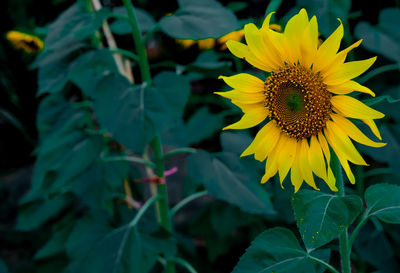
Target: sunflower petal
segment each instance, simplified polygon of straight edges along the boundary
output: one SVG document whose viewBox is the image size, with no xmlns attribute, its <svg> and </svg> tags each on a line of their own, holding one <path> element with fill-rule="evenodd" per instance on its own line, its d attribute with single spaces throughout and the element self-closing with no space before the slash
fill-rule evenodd
<svg viewBox="0 0 400 273">
<path fill-rule="evenodd" d="M 268 115 L 268 111 L 264 108 L 256 108 L 245 112 L 241 119 L 239 121 L 224 128 L 223 129 L 223 130 L 232 129 L 245 129 L 253 127 L 262 122 Z"/>
<path fill-rule="evenodd" d="M 330 163 L 330 152 L 328 144 L 322 132 L 318 134 L 318 140 L 320 144 L 326 160 L 327 162 L 327 172 L 328 180 L 326 181 L 328 186 L 329 186 L 332 191 L 338 191 L 337 187 L 335 186 L 336 182 L 336 179 L 331 168 Z"/>
<path fill-rule="evenodd" d="M 313 16 L 306 28 L 303 34 L 303 37 L 301 41 L 301 55 L 302 55 L 300 63 L 305 67 L 308 68 L 311 66 L 315 59 L 317 53 L 318 39 L 318 26 L 317 21 L 315 16 Z"/>
<path fill-rule="evenodd" d="M 340 115 L 334 114 L 332 114 L 331 117 L 336 124 L 351 138 L 356 141 L 362 144 L 373 147 L 382 147 L 386 145 L 386 143 L 381 143 L 375 142 L 371 140 L 366 136 L 349 120 Z"/>
<path fill-rule="evenodd" d="M 327 88 L 331 93 L 338 94 L 346 94 L 350 93 L 354 91 L 358 91 L 364 93 L 370 94 L 371 96 L 375 97 L 375 93 L 368 88 L 354 81 L 351 80 L 349 81 L 339 85 L 328 86 L 328 88 Z"/>
<path fill-rule="evenodd" d="M 309 151 L 308 152 L 308 158 L 310 165 L 310 166 L 315 174 L 327 182 L 328 180 L 327 173 L 325 165 L 325 161 L 323 153 L 321 149 L 321 145 L 318 141 L 316 136 L 312 136 L 311 138 Z"/>
<path fill-rule="evenodd" d="M 341 65 L 343 64 L 346 58 L 348 53 L 353 49 L 361 44 L 362 40 L 359 40 L 345 49 L 336 54 L 332 62 L 321 71 L 322 75 L 328 75 L 331 73 L 335 73 L 340 66 Z"/>
<path fill-rule="evenodd" d="M 364 160 L 352 143 L 351 141 L 340 127 L 338 127 L 333 121 L 327 121 L 326 127 L 325 134 L 331 147 L 332 147 L 337 155 L 342 157 L 356 164 L 361 165 L 368 165 Z"/>
<path fill-rule="evenodd" d="M 308 155 L 309 146 L 308 145 L 307 139 L 302 139 L 301 141 L 301 145 L 299 155 L 299 159 L 300 171 L 304 179 L 308 185 L 312 187 L 316 190 L 319 190 L 316 185 L 313 177 L 312 170 L 309 164 Z"/>
<path fill-rule="evenodd" d="M 275 147 L 279 139 L 281 133 L 279 129 L 276 125 L 275 121 L 271 121 L 265 125 L 257 134 L 253 141 L 248 147 L 240 156 L 246 156 L 251 154 L 255 154 L 255 159 L 261 161 L 265 160 L 265 158 L 272 152 Z"/>
<path fill-rule="evenodd" d="M 238 100 L 243 103 L 248 104 L 253 103 L 262 102 L 265 100 L 265 96 L 262 92 L 256 93 L 246 93 L 235 90 L 231 90 L 233 91 L 221 92 L 214 92 L 214 93 L 226 98 Z"/>
<path fill-rule="evenodd" d="M 236 89 L 246 93 L 263 92 L 265 87 L 265 82 L 256 77 L 252 75 L 244 73 L 240 73 L 233 76 L 219 76 L 219 79 L 223 79 L 225 83 L 234 89 Z"/>
<path fill-rule="evenodd" d="M 272 177 L 277 173 L 278 169 L 277 160 L 278 155 L 275 151 L 275 153 L 272 153 L 268 158 L 266 162 L 265 173 L 261 180 L 262 185 L 263 184 L 265 183 Z M 276 152 L 276 149 L 275 150 Z"/>
<path fill-rule="evenodd" d="M 337 71 L 326 76 L 325 76 L 324 80 L 325 84 L 330 85 L 338 85 L 354 78 L 355 78 L 363 73 L 372 66 L 374 62 L 375 62 L 377 57 L 373 57 L 365 60 L 348 62 L 341 65 L 337 67 Z"/>
<path fill-rule="evenodd" d="M 352 118 L 361 119 L 379 119 L 384 117 L 384 114 L 375 110 L 356 99 L 349 96 L 343 95 L 332 96 L 331 102 L 334 107 L 340 111 L 344 116 Z"/>
<path fill-rule="evenodd" d="M 332 63 L 340 46 L 340 43 L 343 37 L 344 31 L 343 26 L 341 21 L 339 20 L 340 24 L 336 30 L 324 41 L 318 49 L 316 59 L 314 63 L 313 69 L 317 72 L 322 70 L 330 64 Z"/>
<path fill-rule="evenodd" d="M 262 70 L 269 71 L 270 68 L 267 66 L 255 56 L 254 55 L 249 49 L 247 45 L 241 43 L 233 40 L 230 40 L 226 42 L 226 44 L 228 48 L 231 52 L 234 55 L 239 58 L 243 58 L 250 64 Z"/>
<path fill-rule="evenodd" d="M 267 71 L 277 70 L 279 67 L 279 63 L 274 63 L 273 60 L 275 59 L 271 58 L 272 54 L 269 48 L 269 47 L 264 46 L 264 43 L 262 38 L 258 29 L 254 24 L 250 23 L 251 24 L 246 24 L 244 28 L 245 34 L 245 38 L 250 51 L 261 61 L 263 62 L 266 67 L 268 67 Z"/>
<path fill-rule="evenodd" d="M 282 137 L 287 138 L 286 142 L 284 146 L 280 151 L 278 161 L 278 167 L 279 171 L 280 183 L 282 184 L 289 171 L 293 164 L 294 159 L 296 155 L 297 140 L 293 138 L 286 137 L 284 134 Z"/>
<path fill-rule="evenodd" d="M 345 171 L 346 174 L 348 178 L 351 183 L 351 184 L 355 184 L 355 178 L 353 173 L 352 172 L 347 160 L 342 157 L 337 155 L 342 166 Z"/>
<path fill-rule="evenodd" d="M 291 64 L 296 64 L 301 59 L 300 44 L 304 31 L 306 27 L 309 22 L 307 13 L 305 9 L 301 9 L 299 13 L 291 18 L 287 23 L 284 32 L 284 46 L 286 53 L 287 58 L 287 62 Z"/>
<path fill-rule="evenodd" d="M 296 193 L 300 188 L 304 180 L 301 174 L 299 161 L 300 155 L 299 157 L 301 146 L 301 141 L 299 141 L 298 143 L 297 141 L 296 148 L 297 152 L 294 160 L 293 165 L 291 169 L 291 182 L 294 187 L 294 192 Z"/>
<path fill-rule="evenodd" d="M 362 119 L 363 122 L 368 126 L 369 126 L 374 135 L 380 140 L 382 140 L 382 138 L 380 134 L 379 130 L 376 125 L 374 121 L 375 120 L 369 119 Z"/>
</svg>

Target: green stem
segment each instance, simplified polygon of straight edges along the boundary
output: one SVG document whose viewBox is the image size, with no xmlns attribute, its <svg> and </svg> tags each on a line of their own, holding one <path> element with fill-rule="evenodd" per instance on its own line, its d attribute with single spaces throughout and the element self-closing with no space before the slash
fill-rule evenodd
<svg viewBox="0 0 400 273">
<path fill-rule="evenodd" d="M 140 209 L 137 213 L 133 220 L 129 223 L 129 227 L 132 227 L 136 225 L 147 210 L 151 205 L 160 199 L 160 196 L 152 196 L 151 198 L 146 201 L 146 202 Z"/>
<path fill-rule="evenodd" d="M 376 175 L 393 174 L 393 170 L 390 168 L 380 168 L 376 169 L 370 170 L 364 173 L 364 177 L 368 177 Z"/>
<path fill-rule="evenodd" d="M 342 269 L 342 273 L 351 273 L 351 269 L 350 254 L 351 248 L 349 244 L 348 231 L 347 228 L 340 232 L 339 237 L 339 243 Z M 340 162 L 338 158 L 334 152 L 332 152 L 332 160 L 331 162 L 332 166 L 332 170 L 336 178 L 338 190 L 338 197 L 344 197 L 345 195 L 344 183 L 343 179 L 341 166 Z"/>
<path fill-rule="evenodd" d="M 164 159 L 165 159 L 173 155 L 181 153 L 195 153 L 197 149 L 191 148 L 185 147 L 187 148 L 181 148 L 175 149 L 171 151 L 164 154 Z"/>
<path fill-rule="evenodd" d="M 146 54 L 146 50 L 145 46 L 138 23 L 135 10 L 132 4 L 131 0 L 123 0 L 123 3 L 126 8 L 132 30 L 132 33 L 136 49 L 136 53 L 138 56 L 138 64 L 140 68 L 142 81 L 148 84 L 151 84 L 151 75 L 148 60 Z M 156 208 L 157 212 L 157 218 L 160 225 L 170 232 L 172 232 L 171 218 L 169 212 L 166 183 L 157 184 L 157 191 L 160 198 L 158 199 Z M 161 140 L 159 134 L 152 140 L 151 145 L 155 159 L 155 173 L 162 183 L 165 180 L 164 173 L 164 159 Z M 173 262 L 166 261 L 165 272 L 168 273 L 175 273 L 175 266 Z"/>
<path fill-rule="evenodd" d="M 185 260 L 181 258 L 177 257 L 172 259 L 169 261 L 175 262 L 173 263 L 179 264 L 185 268 L 186 268 L 188 272 L 193 273 L 197 273 L 196 269 L 188 262 Z"/>
<path fill-rule="evenodd" d="M 324 261 L 315 257 L 309 255 L 307 258 L 326 267 L 330 272 L 335 273 L 339 273 L 335 268 Z"/>
<path fill-rule="evenodd" d="M 158 221 L 167 231 L 172 232 L 172 228 L 171 219 L 170 213 L 168 205 L 168 199 L 166 183 L 161 183 L 157 185 L 157 191 L 160 198 L 157 203 L 156 207 L 157 211 Z M 160 136 L 157 134 L 150 144 L 152 148 L 154 155 L 155 164 L 156 164 L 155 168 L 155 172 L 157 176 L 161 181 L 165 180 L 164 171 L 164 157 L 162 149 L 162 144 Z M 167 259 L 165 266 L 165 273 L 175 273 L 175 264 Z"/>
<path fill-rule="evenodd" d="M 136 53 L 138 54 L 139 61 L 139 65 L 143 82 L 151 83 L 151 77 L 149 65 L 148 60 L 146 54 L 146 50 L 138 23 L 135 10 L 132 4 L 131 0 L 122 0 L 127 12 L 132 30 L 132 33 L 136 49 Z"/>
<path fill-rule="evenodd" d="M 106 157 L 102 158 L 102 161 L 105 162 L 122 161 L 126 161 L 143 164 L 151 168 L 155 168 L 156 166 L 157 165 L 148 160 L 143 159 L 143 158 L 131 156 L 116 156 L 112 157 Z"/>
<path fill-rule="evenodd" d="M 367 211 L 365 211 L 361 219 L 356 227 L 353 231 L 350 237 L 349 241 L 349 245 L 352 246 L 355 239 L 361 229 L 367 221 L 369 217 L 369 212 Z"/>
<path fill-rule="evenodd" d="M 202 192 L 198 192 L 191 195 L 182 200 L 176 205 L 171 209 L 170 214 L 172 216 L 179 210 L 187 204 L 192 201 L 203 196 L 208 194 L 208 192 L 206 191 L 200 191 Z"/>
<path fill-rule="evenodd" d="M 123 55 L 124 56 L 130 58 L 135 61 L 139 61 L 139 57 L 135 54 L 129 51 L 130 50 L 119 49 L 121 48 L 118 48 L 114 49 L 110 49 L 111 52 Z"/>
<path fill-rule="evenodd" d="M 398 64 L 392 64 L 388 65 L 382 66 L 371 71 L 367 74 L 358 80 L 358 81 L 360 84 L 364 84 L 366 82 L 370 79 L 382 73 L 394 70 L 398 70 L 400 69 Z"/>
<path fill-rule="evenodd" d="M 143 39 L 144 42 L 146 42 L 154 32 L 158 30 L 159 26 L 159 24 L 157 23 L 149 30 L 148 31 L 144 36 Z"/>
</svg>

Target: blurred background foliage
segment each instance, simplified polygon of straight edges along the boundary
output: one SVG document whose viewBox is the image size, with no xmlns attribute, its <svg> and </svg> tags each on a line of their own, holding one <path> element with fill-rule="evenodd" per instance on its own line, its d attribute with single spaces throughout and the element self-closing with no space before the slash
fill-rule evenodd
<svg viewBox="0 0 400 273">
<path fill-rule="evenodd" d="M 146 36 L 146 49 L 153 76 L 153 86 L 131 85 L 130 81 L 139 82 L 139 69 L 134 59 L 126 65 L 133 71 L 133 79 L 122 75 L 102 31 L 103 21 L 107 20 L 119 48 L 126 50 L 124 57 L 133 49 L 130 25 L 121 18 L 127 15 L 120 0 L 102 0 L 103 9 L 94 13 L 88 9 L 87 1 L 58 0 L 8 0 L 0 3 L 2 17 L 0 47 L 0 124 L 1 130 L 0 155 L 0 272 L 160 272 L 162 267 L 157 257 L 177 253 L 201 272 L 231 272 L 252 240 L 268 227 L 284 226 L 295 232 L 296 226 L 291 204 L 292 190 L 289 181 L 285 181 L 286 190 L 282 190 L 276 181 L 264 185 L 258 184 L 264 165 L 238 156 L 250 142 L 255 129 L 244 132 L 220 132 L 221 128 L 239 118 L 240 111 L 212 93 L 226 88 L 217 77 L 244 71 L 265 78 L 262 74 L 236 59 L 225 50 L 220 36 L 241 29 L 248 21 L 260 25 L 266 13 L 277 10 L 274 23 L 281 26 L 302 7 L 318 17 L 321 39 L 325 38 L 338 26 L 337 17 L 341 18 L 345 27 L 344 47 L 359 39 L 364 39 L 362 46 L 351 55 L 352 60 L 378 55 L 378 60 L 371 71 L 361 78 L 381 98 L 375 99 L 360 97 L 387 115 L 379 125 L 383 139 L 389 145 L 378 150 L 360 147 L 371 166 L 365 168 L 355 167 L 359 182 L 348 190 L 362 197 L 368 185 L 382 183 L 399 184 L 400 114 L 396 100 L 400 98 L 400 1 L 303 0 L 275 1 L 183 0 L 179 1 L 149 0 L 134 1 L 142 34 Z M 142 203 L 150 196 L 147 184 L 136 182 L 147 175 L 144 166 L 129 161 L 129 156 L 142 153 L 156 133 L 160 133 L 167 152 L 178 147 L 191 147 L 199 150 L 193 155 L 173 155 L 166 162 L 166 170 L 177 167 L 179 171 L 168 178 L 170 204 L 174 205 L 185 196 L 206 189 L 210 194 L 186 206 L 174 215 L 175 227 L 174 234 L 169 234 L 156 224 L 154 213 L 149 211 L 139 224 L 123 229 L 136 215 L 134 204 L 124 201 L 127 195 Z M 355 245 L 353 261 L 354 272 L 400 272 L 400 232 L 398 226 L 376 219 L 363 228 Z M 14 48 L 4 34 L 12 29 L 36 35 L 45 40 L 45 48 L 39 55 L 29 54 Z M 338 268 L 339 260 L 334 243 L 329 238 L 320 244 L 330 243 L 319 255 Z M 261 239 L 266 240 L 273 235 L 293 239 L 287 230 L 275 229 Z M 323 268 L 306 264 L 307 272 L 324 272 Z M 186 271 L 178 266 L 178 272 Z"/>
</svg>

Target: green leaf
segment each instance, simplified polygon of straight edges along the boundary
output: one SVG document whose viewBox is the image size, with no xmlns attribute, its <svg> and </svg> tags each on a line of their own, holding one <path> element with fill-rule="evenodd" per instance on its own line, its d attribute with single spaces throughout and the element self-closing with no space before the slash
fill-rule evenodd
<svg viewBox="0 0 400 273">
<path fill-rule="evenodd" d="M 367 222 L 367 223 L 361 230 L 356 239 L 354 243 L 354 247 L 355 251 L 363 260 L 377 268 L 382 273 L 395 273 L 400 272 L 400 266 L 396 258 L 397 258 L 393 250 L 393 241 L 391 242 L 388 237 L 382 229 L 377 229 L 371 222 Z"/>
<path fill-rule="evenodd" d="M 155 23 L 156 23 L 153 17 L 146 11 L 142 9 L 135 7 L 136 14 L 138 22 L 139 27 L 142 33 L 149 31 L 150 29 L 154 27 Z M 128 21 L 121 19 L 116 19 L 110 26 L 111 31 L 114 33 L 121 35 L 130 34 L 132 33 L 132 29 Z M 127 16 L 126 8 L 123 6 L 119 7 L 113 8 L 113 12 L 118 13 L 116 14 Z"/>
<path fill-rule="evenodd" d="M 224 115 L 220 114 L 214 114 L 209 111 L 208 107 L 202 107 L 196 113 L 192 115 L 186 123 L 184 130 L 186 134 L 186 137 L 188 145 L 199 143 L 201 141 L 209 138 L 216 132 L 220 130 L 223 126 L 224 119 Z M 201 130 L 198 129 L 201 128 Z"/>
<path fill-rule="evenodd" d="M 42 259 L 50 257 L 55 255 L 60 254 L 65 251 L 65 243 L 69 236 L 72 230 L 72 226 L 71 219 L 65 218 L 57 223 L 54 229 L 52 237 L 48 240 L 46 244 L 37 251 L 33 259 Z"/>
<path fill-rule="evenodd" d="M 92 13 L 83 12 L 77 3 L 62 13 L 54 22 L 50 24 L 45 41 L 45 47 L 34 64 L 39 67 L 39 75 L 38 84 L 39 86 L 38 95 L 46 93 L 55 93 L 61 91 L 69 80 L 68 73 L 71 69 L 71 63 L 76 56 L 77 51 L 89 46 L 83 41 L 91 36 L 95 31 L 101 27 L 103 23 L 111 14 L 109 10 L 105 9 Z"/>
<path fill-rule="evenodd" d="M 242 2 L 238 1 L 236 2 L 231 2 L 226 5 L 226 7 L 234 12 L 239 12 L 243 10 L 248 7 L 248 3 L 246 2 Z"/>
<path fill-rule="evenodd" d="M 400 64 L 400 34 L 398 30 L 398 26 L 400 23 L 400 8 L 388 8 L 382 10 L 379 15 L 379 22 L 377 26 L 372 26 L 367 22 L 361 22 L 356 26 L 355 31 L 355 36 L 359 39 L 363 39 L 363 46 L 369 50 L 381 54 L 387 58 L 396 62 Z"/>
<path fill-rule="evenodd" d="M 92 50 L 85 53 L 79 56 L 71 65 L 70 70 L 68 75 L 68 79 L 75 84 L 88 96 L 92 97 L 94 93 L 98 81 L 102 79 L 106 75 L 114 73 L 117 74 L 119 73 L 114 59 L 111 52 L 106 49 L 101 49 L 99 50 Z"/>
<path fill-rule="evenodd" d="M 387 103 L 395 103 L 400 102 L 400 99 L 395 99 L 388 95 L 383 95 L 385 96 L 380 96 L 373 98 L 365 100 L 363 100 L 363 104 L 364 103 L 369 106 L 371 106 L 377 104 L 386 100 Z"/>
<path fill-rule="evenodd" d="M 387 145 L 384 147 L 380 148 L 378 153 L 375 148 L 364 146 L 362 147 L 362 151 L 369 155 L 375 160 L 381 162 L 385 162 L 394 170 L 400 169 L 400 160 L 397 160 L 398 156 L 400 153 L 400 144 L 398 140 L 400 135 L 400 131 L 398 130 L 398 126 L 396 125 L 385 124 L 379 128 L 382 138 Z M 400 178 L 400 172 L 394 171 L 393 175 Z"/>
<path fill-rule="evenodd" d="M 329 261 L 330 250 L 318 250 L 309 254 L 301 247 L 293 233 L 289 229 L 278 227 L 276 228 L 268 229 L 262 233 L 252 242 L 250 246 L 242 256 L 232 273 L 252 273 L 256 272 L 269 273 L 306 273 L 323 272 L 325 268 L 321 269 L 319 265 L 307 258 L 310 254 L 315 257 Z"/>
<path fill-rule="evenodd" d="M 128 175 L 129 164 L 125 161 L 117 161 L 115 162 L 98 162 L 94 164 L 84 172 L 77 177 L 76 177 L 62 190 L 67 191 L 71 191 L 79 197 L 82 203 L 94 209 L 103 209 L 111 213 L 113 212 L 113 200 L 116 193 L 124 194 L 122 185 L 124 180 Z"/>
<path fill-rule="evenodd" d="M 183 77 L 171 72 L 162 72 L 154 77 L 154 86 L 138 85 L 130 85 L 128 81 L 122 76 L 112 74 L 105 77 L 97 84 L 94 102 L 94 109 L 96 116 L 103 127 L 109 131 L 117 141 L 132 151 L 142 153 L 145 147 L 153 138 L 157 132 L 161 132 L 174 124 L 175 120 L 181 118 L 186 101 L 190 91 L 189 85 Z"/>
<path fill-rule="evenodd" d="M 187 69 L 196 72 L 196 71 L 200 73 L 203 72 L 220 73 L 222 74 L 225 73 L 219 70 L 224 70 L 229 68 L 230 66 L 231 68 L 232 63 L 227 61 L 221 61 L 219 60 L 220 56 L 215 51 L 209 50 L 207 50 L 199 54 L 195 61 L 187 66 Z"/>
<path fill-rule="evenodd" d="M 106 273 L 116 272 L 121 273 L 130 272 L 147 273 L 157 261 L 157 255 L 172 255 L 176 252 L 175 241 L 165 232 L 156 232 L 151 234 L 139 231 L 137 226 L 126 225 L 116 229 L 111 229 L 107 221 L 102 218 L 101 214 L 96 214 L 80 222 L 74 229 L 67 244 L 68 254 L 73 259 L 73 263 L 69 266 L 69 272 Z"/>
<path fill-rule="evenodd" d="M 76 221 L 72 230 L 66 242 L 66 251 L 68 256 L 73 260 L 80 259 L 100 240 L 108 233 L 112 231 L 112 228 L 109 222 L 109 216 L 103 212 L 94 210 L 77 221 Z"/>
<path fill-rule="evenodd" d="M 343 197 L 339 197 L 335 195 L 327 194 L 316 191 L 308 190 L 302 190 L 293 196 L 292 201 L 292 205 L 299 230 L 302 235 L 303 240 L 307 249 L 315 249 L 328 243 L 338 237 L 339 233 L 350 225 L 360 213 L 362 209 L 362 201 L 357 195 L 350 195 Z"/>
<path fill-rule="evenodd" d="M 224 201 L 237 206 L 246 212 L 266 215 L 275 213 L 270 200 L 270 196 L 259 182 L 258 173 L 253 164 L 244 164 L 245 160 L 240 160 L 237 155 L 230 153 L 222 153 L 217 156 L 213 156 L 207 152 L 199 150 L 197 153 L 190 155 L 187 161 L 187 169 L 189 178 L 204 185 L 209 193 Z"/>
<path fill-rule="evenodd" d="M 371 186 L 366 190 L 365 194 L 365 198 L 368 208 L 368 216 L 376 216 L 380 220 L 387 223 L 400 224 L 400 186 L 396 185 L 383 183 L 384 184 L 378 184 Z"/>
<path fill-rule="evenodd" d="M 208 38 L 218 38 L 239 28 L 239 25 L 236 17 L 230 10 L 225 8 L 218 2 L 214 0 L 205 0 L 201 1 L 193 0 L 180 0 L 179 5 L 180 7 L 176 13 L 171 16 L 165 16 L 159 21 L 161 30 L 171 37 L 179 39 L 189 39 L 196 40 Z"/>
<path fill-rule="evenodd" d="M 236 154 L 238 155 L 242 154 L 245 149 L 249 146 L 253 139 L 247 134 L 241 133 L 223 132 L 220 136 L 220 140 L 222 147 L 223 151 L 227 152 L 231 152 Z"/>
<path fill-rule="evenodd" d="M 321 33 L 326 39 L 338 26 L 340 22 L 336 18 L 340 18 L 345 25 L 347 24 L 347 19 L 351 6 L 351 0 L 315 0 L 311 1 L 303 0 L 297 0 L 296 3 L 298 7 L 306 8 L 310 18 L 314 15 L 316 15 L 318 20 L 318 29 Z"/>
<path fill-rule="evenodd" d="M 26 231 L 38 228 L 44 223 L 58 215 L 58 214 L 70 204 L 71 200 L 71 196 L 67 195 L 61 195 L 51 198 L 47 199 L 43 198 L 39 200 L 20 206 L 19 211 L 17 218 L 17 222 L 16 227 L 17 230 Z"/>
</svg>

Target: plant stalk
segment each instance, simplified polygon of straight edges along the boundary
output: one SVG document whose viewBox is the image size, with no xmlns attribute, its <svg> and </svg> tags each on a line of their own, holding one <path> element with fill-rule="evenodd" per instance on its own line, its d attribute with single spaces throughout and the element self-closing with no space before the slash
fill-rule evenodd
<svg viewBox="0 0 400 273">
<path fill-rule="evenodd" d="M 160 198 L 157 202 L 157 206 L 156 207 L 157 211 L 158 221 L 164 228 L 170 232 L 172 232 L 172 229 L 170 211 L 168 205 L 168 200 L 167 189 L 165 181 L 164 170 L 164 157 L 162 149 L 162 144 L 160 136 L 157 134 L 150 144 L 152 148 L 154 154 L 154 158 L 156 166 L 155 168 L 155 172 L 161 183 L 157 184 L 157 191 Z M 165 266 L 165 273 L 175 273 L 175 264 L 167 259 Z"/>
<path fill-rule="evenodd" d="M 151 141 L 150 145 L 153 151 L 155 160 L 155 172 L 160 183 L 157 186 L 157 193 L 154 189 L 151 194 L 157 194 L 159 198 L 156 204 L 157 216 L 159 224 L 171 233 L 172 231 L 171 219 L 168 204 L 168 199 L 164 173 L 164 158 L 160 136 L 158 135 Z M 132 33 L 138 58 L 138 64 L 140 69 L 142 81 L 148 84 L 151 84 L 151 75 L 148 60 L 146 54 L 146 50 L 139 27 L 134 7 L 131 0 L 123 0 L 123 3 L 126 8 L 132 30 Z M 167 260 L 165 267 L 165 273 L 175 273 L 175 264 Z M 171 258 L 170 256 L 165 258 Z"/>
<path fill-rule="evenodd" d="M 351 273 L 351 262 L 350 260 L 351 248 L 349 244 L 348 230 L 347 228 L 340 232 L 339 237 L 339 241 L 340 253 L 341 259 L 342 273 Z M 332 170 L 336 178 L 337 183 L 338 191 L 337 195 L 340 197 L 344 197 L 345 195 L 344 183 L 343 179 L 342 170 L 340 162 L 338 158 L 334 152 L 332 152 L 332 160 L 331 164 Z"/>
<path fill-rule="evenodd" d="M 138 23 L 135 10 L 131 1 L 132 0 L 122 0 L 127 12 L 132 30 L 133 37 L 137 54 L 139 59 L 139 65 L 143 82 L 151 83 L 151 77 L 149 65 L 148 60 L 146 54 L 146 50 Z"/>
</svg>

